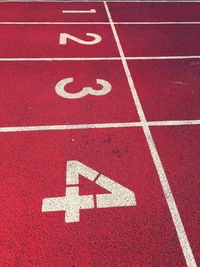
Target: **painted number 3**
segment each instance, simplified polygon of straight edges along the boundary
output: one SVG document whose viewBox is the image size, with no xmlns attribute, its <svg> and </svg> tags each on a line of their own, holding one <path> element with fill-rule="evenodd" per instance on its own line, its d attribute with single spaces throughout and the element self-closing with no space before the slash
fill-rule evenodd
<svg viewBox="0 0 200 267">
<path fill-rule="evenodd" d="M 80 222 L 80 209 L 93 209 L 96 203 L 96 208 L 110 208 L 114 207 L 135 206 L 136 202 L 134 192 L 109 178 L 99 173 L 93 169 L 85 165 L 78 161 L 67 161 L 66 182 L 66 196 L 60 197 L 44 198 L 42 202 L 42 212 L 46 212 L 65 211 L 65 223 Z M 92 182 L 105 189 L 110 192 L 107 194 L 87 195 L 79 195 L 79 175 L 81 175 Z"/>
<path fill-rule="evenodd" d="M 55 89 L 56 93 L 60 96 L 67 99 L 77 99 L 87 96 L 85 95 L 102 96 L 108 94 L 111 90 L 112 88 L 110 83 L 102 79 L 96 79 L 97 85 L 101 85 L 103 87 L 99 90 L 96 90 L 91 87 L 84 87 L 80 92 L 76 93 L 70 93 L 65 90 L 66 85 L 67 85 L 73 82 L 75 80 L 72 78 L 65 78 L 57 83 Z"/>
</svg>

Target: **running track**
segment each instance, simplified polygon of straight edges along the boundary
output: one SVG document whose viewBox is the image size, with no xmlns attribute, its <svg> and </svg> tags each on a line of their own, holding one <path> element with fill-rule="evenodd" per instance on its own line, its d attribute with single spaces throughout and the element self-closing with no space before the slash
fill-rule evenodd
<svg viewBox="0 0 200 267">
<path fill-rule="evenodd" d="M 200 265 L 200 75 L 200 2 L 181 3 L 157 2 L 139 3 L 119 2 L 0 2 L 0 180 L 1 184 L 0 199 L 0 249 L 0 266 L 134 266 L 188 266 L 192 267 Z"/>
</svg>

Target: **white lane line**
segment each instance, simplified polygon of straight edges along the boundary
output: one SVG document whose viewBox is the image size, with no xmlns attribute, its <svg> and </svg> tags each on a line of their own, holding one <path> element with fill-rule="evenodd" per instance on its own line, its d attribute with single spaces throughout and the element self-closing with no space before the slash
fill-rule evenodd
<svg viewBox="0 0 200 267">
<path fill-rule="evenodd" d="M 74 57 L 76 58 L 0 58 L 0 61 L 77 61 L 81 60 L 82 61 L 88 61 L 86 60 L 96 61 L 103 60 L 101 61 L 112 60 L 121 60 L 121 58 L 119 57 L 110 57 L 94 58 L 78 58 Z"/>
<path fill-rule="evenodd" d="M 131 21 L 133 22 L 114 22 L 114 24 L 122 24 L 127 25 L 125 24 L 132 25 L 179 25 L 192 24 L 190 25 L 196 24 L 200 24 L 200 22 L 189 22 L 191 21 L 185 22 L 179 22 L 181 21 L 173 22 L 170 21 L 166 22 L 162 21 L 158 22 L 137 22 Z"/>
<path fill-rule="evenodd" d="M 37 126 L 30 126 L 10 127 L 0 127 L 0 131 L 1 133 L 16 132 L 37 131 L 60 130 L 87 129 L 115 128 L 137 127 L 141 126 L 141 123 L 139 122 L 128 122 L 126 123 L 109 123 L 89 124 L 85 124 L 65 125 L 57 125 Z"/>
<path fill-rule="evenodd" d="M 84 22 L 86 21 L 82 22 L 66 22 L 62 21 L 50 22 L 40 22 L 32 21 L 34 22 L 22 21 L 14 21 L 6 22 L 2 21 L 1 20 L 0 25 L 30 25 L 28 24 L 33 25 L 52 25 L 50 24 L 55 25 L 53 24 L 62 25 L 67 25 L 69 24 L 74 25 L 78 24 L 77 25 L 83 24 L 81 25 L 89 25 L 87 24 L 91 25 L 92 24 L 97 25 L 102 24 L 102 25 L 106 24 L 109 25 L 109 22 Z"/>
<path fill-rule="evenodd" d="M 146 123 L 145 125 L 150 126 L 182 126 L 189 125 L 187 126 L 192 125 L 200 125 L 200 120 L 176 120 L 178 121 L 174 120 L 170 120 L 172 121 L 151 121 Z"/>
<path fill-rule="evenodd" d="M 69 14 L 80 13 L 96 13 L 96 10 L 95 9 L 92 9 L 88 10 L 62 10 L 62 13 L 64 14 L 71 13 Z"/>
<path fill-rule="evenodd" d="M 163 60 L 178 59 L 199 59 L 200 57 L 200 55 L 195 55 L 191 56 L 153 56 L 137 57 L 126 57 L 126 60 Z"/>
<path fill-rule="evenodd" d="M 50 22 L 40 21 L 42 22 L 34 21 L 30 22 L 26 21 L 0 21 L 0 25 L 108 25 L 111 23 L 107 22 L 84 22 L 73 22 L 55 21 Z M 130 21 L 132 22 L 112 22 L 116 25 L 199 25 L 200 23 L 200 22 L 189 22 L 191 21 L 185 22 L 136 22 Z"/>
<path fill-rule="evenodd" d="M 77 124 L 57 125 L 50 125 L 30 126 L 24 126 L 4 127 L 0 127 L 0 133 L 9 132 L 19 132 L 38 131 L 44 131 L 59 130 L 63 130 L 84 129 L 101 129 L 112 128 L 141 127 L 148 126 L 153 127 L 153 126 L 157 127 L 162 126 L 173 126 L 200 125 L 200 120 L 182 120 L 178 121 L 174 120 L 176 121 L 159 121 L 139 122 L 134 122 L 114 123 L 109 123 L 89 124 Z"/>
<path fill-rule="evenodd" d="M 107 4 L 104 0 L 104 4 L 111 26 L 118 48 L 127 77 L 132 94 L 134 102 L 136 106 L 141 122 L 144 123 L 143 128 L 146 139 L 153 159 L 160 181 L 163 189 L 164 195 L 170 211 L 172 218 L 179 240 L 186 262 L 188 267 L 196 267 L 197 265 L 186 234 L 182 221 L 171 190 L 167 177 L 165 172 L 160 158 L 148 125 L 146 125 L 147 121 L 140 101 L 133 80 L 127 63 L 125 57 L 115 26 L 113 23 L 112 17 Z"/>
<path fill-rule="evenodd" d="M 88 61 L 97 61 L 116 60 L 120 60 L 121 62 L 121 57 L 100 57 L 88 58 L 76 57 L 72 58 L 68 57 L 64 58 L 59 58 L 59 57 L 57 58 L 0 58 L 0 62 L 3 61 Z M 157 56 L 147 57 L 149 56 L 141 57 L 125 57 L 126 60 L 159 60 L 182 59 L 199 59 L 200 57 L 200 55 L 197 55 L 193 56 Z"/>
<path fill-rule="evenodd" d="M 157 0 L 113 0 L 107 0 L 106 2 L 122 3 L 127 2 L 134 2 L 150 3 L 148 2 L 157 3 L 174 3 L 172 2 L 179 3 L 199 3 L 200 1 L 198 0 L 194 1 L 186 0 L 161 0 L 163 1 Z M 101 0 L 97 1 L 89 0 L 68 0 L 70 1 L 62 0 L 64 1 L 50 0 L 47 1 L 43 0 L 37 0 L 33 1 L 25 0 L 1 0 L 0 3 L 3 2 L 19 2 L 33 3 L 42 2 L 46 3 L 57 2 L 65 3 L 70 2 L 68 3 L 79 2 L 90 2 L 97 3 L 101 2 Z"/>
</svg>

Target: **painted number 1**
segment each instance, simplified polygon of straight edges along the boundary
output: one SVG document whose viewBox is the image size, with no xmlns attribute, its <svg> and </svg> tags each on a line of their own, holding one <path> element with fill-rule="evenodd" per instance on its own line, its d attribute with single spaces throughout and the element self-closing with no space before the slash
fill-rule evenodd
<svg viewBox="0 0 200 267">
<path fill-rule="evenodd" d="M 136 201 L 134 193 L 129 189 L 107 177 L 99 173 L 93 169 L 89 167 L 78 161 L 67 161 L 66 180 L 66 196 L 60 197 L 44 198 L 42 202 L 42 212 L 46 212 L 65 211 L 65 223 L 80 222 L 80 209 L 94 209 L 95 198 L 96 196 L 96 207 L 99 208 L 126 207 L 124 206 L 136 206 Z M 83 176 L 87 179 L 105 189 L 110 192 L 108 194 L 86 195 L 79 195 L 79 175 Z"/>
</svg>

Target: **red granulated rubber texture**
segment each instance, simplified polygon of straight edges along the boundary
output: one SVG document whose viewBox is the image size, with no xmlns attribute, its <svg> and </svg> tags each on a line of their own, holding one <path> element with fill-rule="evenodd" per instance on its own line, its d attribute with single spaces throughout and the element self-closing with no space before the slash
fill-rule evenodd
<svg viewBox="0 0 200 267">
<path fill-rule="evenodd" d="M 200 29 L 200 25 L 196 24 L 196 25 L 189 24 L 185 25 L 157 25 L 115 25 L 120 39 L 122 44 L 123 49 L 126 56 L 132 56 L 130 57 L 139 56 L 194 56 L 200 54 L 200 45 L 199 47 L 200 37 L 199 33 Z"/>
<path fill-rule="evenodd" d="M 16 126 L 39 125 L 70 124 L 104 123 L 123 122 L 139 121 L 135 106 L 133 102 L 127 79 L 120 61 L 90 61 L 74 61 L 70 62 L 62 61 L 46 62 L 42 61 L 40 62 L 2 62 L 0 69 L 1 84 L 0 101 L 0 126 Z M 60 96 L 56 93 L 55 88 L 56 84 L 63 79 L 74 77 L 74 82 L 67 85 L 64 88 L 67 92 L 72 93 L 80 92 L 85 87 L 91 87 L 95 90 L 101 89 L 101 85 L 97 85 L 96 79 L 102 79 L 110 83 L 112 87 L 111 91 L 107 94 L 103 96 L 88 95 L 79 99 L 67 99 Z"/>
<path fill-rule="evenodd" d="M 109 2 L 108 5 L 114 21 L 121 22 L 199 22 L 200 7 L 199 3 L 169 3 L 165 2 L 161 3 L 157 2 L 143 2 L 138 3 L 130 2 L 122 3 L 124 2 L 114 3 Z"/>
<path fill-rule="evenodd" d="M 24 58 L 46 57 L 50 58 L 59 57 L 65 58 L 66 57 L 114 57 L 119 56 L 116 43 L 115 42 L 110 25 L 32 25 L 0 25 L 0 57 L 7 58 L 20 57 Z M 102 38 L 101 42 L 94 45 L 83 45 L 68 38 L 66 45 L 59 45 L 60 33 L 67 33 L 75 37 L 85 41 L 92 41 L 95 39 L 90 36 L 86 36 L 86 33 L 93 33 L 98 35 Z"/>
<path fill-rule="evenodd" d="M 182 59 L 178 60 L 163 60 L 127 61 L 134 79 L 135 85 L 146 116 L 148 120 L 176 120 L 199 119 L 200 115 L 199 103 L 200 95 L 199 87 L 200 81 L 200 64 L 199 59 Z"/>
<path fill-rule="evenodd" d="M 185 262 L 176 233 L 150 153 L 141 129 L 120 129 L 112 129 L 86 130 L 16 133 L 0 134 L 1 150 L 0 158 L 1 166 L 0 178 L 1 184 L 1 195 L 0 210 L 1 214 L 0 231 L 1 246 L 2 250 L 0 260 L 1 265 L 37 266 L 121 266 L 185 266 Z M 133 191 L 136 197 L 137 205 L 128 207 L 82 210 L 79 223 L 64 223 L 64 212 L 41 213 L 42 198 L 64 196 L 66 184 L 66 164 L 67 160 L 77 160 L 103 174 Z M 94 187 L 90 193 L 94 194 Z"/>
<path fill-rule="evenodd" d="M 107 17 L 103 3 L 70 3 L 60 3 L 56 2 L 50 3 L 51 2 L 46 3 L 42 2 L 38 3 L 31 2 L 27 3 L 23 2 L 19 3 L 9 3 L 3 2 L 5 3 L 0 3 L 0 20 L 8 22 L 68 22 L 104 22 L 108 21 L 108 17 Z M 68 11 L 72 10 L 76 11 L 92 10 L 90 9 L 95 9 L 97 13 L 75 13 L 71 14 L 67 13 L 62 13 L 63 10 L 68 10 Z"/>
<path fill-rule="evenodd" d="M 200 133 L 200 126 L 163 127 L 151 128 L 157 148 L 165 169 L 170 185 L 182 219 L 192 249 L 198 266 L 200 263 L 200 253 L 199 249 L 200 245 L 200 235 L 199 231 L 200 219 L 200 182 L 199 178 L 200 174 L 200 141 L 199 137 Z"/>
</svg>

